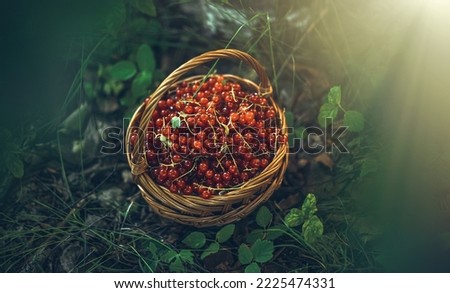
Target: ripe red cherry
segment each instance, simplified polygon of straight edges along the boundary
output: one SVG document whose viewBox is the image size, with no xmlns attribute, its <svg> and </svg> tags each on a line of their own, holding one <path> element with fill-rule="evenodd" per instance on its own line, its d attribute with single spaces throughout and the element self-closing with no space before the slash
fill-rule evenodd
<svg viewBox="0 0 450 293">
<path fill-rule="evenodd" d="M 206 97 L 201 97 L 199 101 L 200 105 L 205 106 L 207 105 L 209 101 Z"/>
<path fill-rule="evenodd" d="M 231 121 L 235 122 L 239 120 L 239 116 L 241 116 L 237 113 L 231 113 L 230 116 Z"/>
<path fill-rule="evenodd" d="M 164 124 L 164 120 L 162 118 L 158 118 L 157 120 L 156 118 L 155 125 L 156 127 L 160 129 Z"/>
<path fill-rule="evenodd" d="M 193 186 L 191 185 L 186 185 L 183 190 L 183 193 L 187 195 L 189 195 L 193 194 L 194 190 Z"/>
<path fill-rule="evenodd" d="M 267 166 L 269 163 L 268 159 L 264 158 L 261 159 L 261 164 L 260 164 L 262 168 L 268 167 Z"/>
<path fill-rule="evenodd" d="M 178 170 L 176 169 L 172 169 L 168 171 L 168 178 L 172 180 L 176 179 L 176 178 L 180 175 Z"/>
<path fill-rule="evenodd" d="M 203 161 L 204 162 L 202 162 L 198 165 L 198 169 L 203 173 L 205 173 L 208 169 L 208 165 L 207 163 Z"/>
<path fill-rule="evenodd" d="M 210 169 L 205 172 L 205 177 L 209 179 L 213 178 L 214 174 L 215 174 L 213 170 Z"/>
<path fill-rule="evenodd" d="M 259 158 L 255 158 L 251 160 L 251 166 L 254 168 L 259 168 L 261 165 L 261 160 Z"/>
<path fill-rule="evenodd" d="M 178 186 L 174 183 L 173 183 L 169 186 L 169 190 L 173 193 L 177 193 L 178 191 Z"/>
<path fill-rule="evenodd" d="M 228 171 L 229 173 L 234 175 L 235 174 L 238 172 L 238 168 L 234 165 L 230 165 L 232 166 L 229 166 Z"/>
<path fill-rule="evenodd" d="M 180 179 L 176 181 L 176 183 L 177 187 L 181 190 L 185 188 L 186 184 L 186 183 L 185 179 L 181 178 Z"/>
<path fill-rule="evenodd" d="M 224 172 L 223 174 L 222 172 L 222 177 L 224 181 L 230 181 L 232 177 L 232 175 L 228 172 Z"/>
<path fill-rule="evenodd" d="M 181 102 L 182 101 L 177 101 L 175 104 L 175 109 L 178 111 L 183 111 L 185 107 L 185 103 Z"/>
<path fill-rule="evenodd" d="M 138 135 L 135 133 L 131 134 L 130 138 L 130 142 L 133 147 L 136 143 L 138 138 Z"/>
<path fill-rule="evenodd" d="M 274 109 L 268 109 L 266 112 L 266 118 L 271 119 L 275 118 L 275 116 L 276 114 Z"/>
<path fill-rule="evenodd" d="M 222 181 L 222 177 L 221 174 L 217 173 L 216 172 L 213 176 L 213 181 L 216 183 L 220 183 Z"/>
<path fill-rule="evenodd" d="M 202 146 L 202 142 L 199 140 L 195 140 L 193 143 L 193 145 L 194 149 L 199 150 L 201 150 Z"/>
<path fill-rule="evenodd" d="M 255 114 L 253 112 L 249 111 L 248 110 L 245 114 L 245 118 L 244 116 L 246 122 L 249 123 L 254 120 L 255 116 Z"/>
<path fill-rule="evenodd" d="M 158 109 L 163 110 L 165 110 L 167 107 L 166 101 L 164 100 L 160 100 L 160 102 L 159 100 L 157 104 L 158 108 Z"/>
<path fill-rule="evenodd" d="M 186 114 L 190 114 L 194 113 L 194 107 L 190 105 L 187 105 L 184 110 L 184 111 Z"/>
<path fill-rule="evenodd" d="M 160 169 L 158 173 L 158 177 L 162 179 L 163 180 L 165 180 L 167 178 L 168 174 L 166 170 L 162 169 Z"/>
<path fill-rule="evenodd" d="M 187 159 L 188 160 L 183 160 L 183 166 L 187 169 L 191 169 L 193 166 L 193 162 L 191 160 Z"/>
<path fill-rule="evenodd" d="M 182 161 L 182 157 L 178 154 L 174 154 L 172 157 L 173 162 L 176 163 L 180 163 Z"/>
<path fill-rule="evenodd" d="M 147 161 L 151 161 L 156 159 L 157 157 L 156 153 L 152 150 L 148 150 L 147 149 L 146 154 Z"/>
<path fill-rule="evenodd" d="M 211 191 L 207 190 L 203 190 L 201 193 L 201 197 L 204 199 L 209 199 L 211 196 Z"/>
</svg>

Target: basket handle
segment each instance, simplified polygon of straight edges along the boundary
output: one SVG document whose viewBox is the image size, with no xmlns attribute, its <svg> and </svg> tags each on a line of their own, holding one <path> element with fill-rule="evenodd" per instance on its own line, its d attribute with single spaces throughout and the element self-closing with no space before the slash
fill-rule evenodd
<svg viewBox="0 0 450 293">
<path fill-rule="evenodd" d="M 220 49 L 213 51 L 209 51 L 191 59 L 176 69 L 164 80 L 150 97 L 152 99 L 158 99 L 176 82 L 185 74 L 194 68 L 210 61 L 222 58 L 234 58 L 245 62 L 253 68 L 257 74 L 260 80 L 260 86 L 263 92 L 271 92 L 271 84 L 265 70 L 259 62 L 253 57 L 247 53 L 236 49 Z"/>
<path fill-rule="evenodd" d="M 270 81 L 262 65 L 252 56 L 242 51 L 234 49 L 220 49 L 213 51 L 209 51 L 191 59 L 173 71 L 158 87 L 150 96 L 150 99 L 147 105 L 143 110 L 139 125 L 139 129 L 146 129 L 151 117 L 151 115 L 156 106 L 156 104 L 160 99 L 170 88 L 176 82 L 185 74 L 194 68 L 211 61 L 222 58 L 234 58 L 243 61 L 251 66 L 257 74 L 260 80 L 260 91 L 264 94 L 271 94 L 272 92 Z M 140 136 L 137 143 L 137 147 L 132 152 L 132 158 L 131 162 L 132 166 L 132 174 L 136 176 L 146 172 L 147 166 L 145 155 L 142 151 L 144 146 L 143 140 Z M 129 139 L 127 135 L 127 141 Z"/>
</svg>

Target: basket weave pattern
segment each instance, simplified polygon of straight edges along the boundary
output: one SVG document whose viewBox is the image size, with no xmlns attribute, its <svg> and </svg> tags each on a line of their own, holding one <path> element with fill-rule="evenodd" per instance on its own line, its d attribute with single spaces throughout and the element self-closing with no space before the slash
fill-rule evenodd
<svg viewBox="0 0 450 293">
<path fill-rule="evenodd" d="M 149 101 L 138 108 L 132 118 L 126 134 L 126 153 L 133 177 L 141 192 L 143 197 L 150 206 L 154 212 L 166 218 L 182 223 L 200 227 L 225 225 L 243 218 L 268 199 L 281 184 L 287 165 L 287 143 L 280 145 L 272 161 L 261 173 L 242 185 L 237 189 L 231 190 L 221 195 L 215 195 L 211 198 L 206 200 L 198 196 L 192 195 L 181 195 L 172 193 L 165 187 L 160 185 L 153 181 L 148 172 L 148 167 L 145 154 L 145 135 L 139 135 L 135 147 L 131 149 L 129 142 L 132 128 L 146 129 L 158 102 L 166 93 L 174 91 L 179 83 L 201 81 L 203 76 L 190 77 L 180 80 L 180 78 L 194 68 L 205 63 L 222 58 L 233 58 L 245 62 L 255 70 L 260 80 L 260 86 L 251 81 L 237 76 L 224 74 L 225 79 L 240 83 L 242 87 L 251 92 L 257 92 L 268 99 L 269 103 L 274 106 L 283 136 L 287 129 L 284 114 L 272 98 L 272 88 L 266 73 L 258 61 L 246 53 L 232 49 L 223 49 L 205 53 L 194 58 L 185 63 L 171 73 L 149 97 Z"/>
</svg>

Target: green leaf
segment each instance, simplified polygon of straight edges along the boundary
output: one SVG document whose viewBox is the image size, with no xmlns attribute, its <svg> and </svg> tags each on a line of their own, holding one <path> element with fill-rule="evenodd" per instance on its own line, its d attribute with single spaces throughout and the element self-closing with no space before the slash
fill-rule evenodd
<svg viewBox="0 0 450 293">
<path fill-rule="evenodd" d="M 164 263 L 169 263 L 174 260 L 177 256 L 178 255 L 176 251 L 172 250 L 168 250 L 168 251 L 161 255 L 161 261 L 166 262 Z"/>
<path fill-rule="evenodd" d="M 330 103 L 336 105 L 340 105 L 341 101 L 341 87 L 339 86 L 333 86 L 329 91 L 327 97 L 328 103 Z"/>
<path fill-rule="evenodd" d="M 282 225 L 277 225 L 270 227 L 266 232 L 266 239 L 268 240 L 272 240 L 276 239 L 285 234 L 286 228 L 286 226 Z"/>
<path fill-rule="evenodd" d="M 19 157 L 19 156 L 12 154 L 8 153 L 10 154 L 7 154 L 5 160 L 5 164 L 7 168 L 15 178 L 22 178 L 24 174 L 24 167 L 23 162 Z"/>
<path fill-rule="evenodd" d="M 318 120 L 321 127 L 323 127 L 327 126 L 330 121 L 327 120 L 327 118 L 330 118 L 335 119 L 337 116 L 338 110 L 338 106 L 334 104 L 329 103 L 325 103 L 321 106 L 320 111 L 318 116 Z"/>
<path fill-rule="evenodd" d="M 126 9 L 124 1 L 120 0 L 110 0 L 106 6 L 104 10 L 104 21 L 107 32 L 116 37 L 118 32 L 126 20 Z"/>
<path fill-rule="evenodd" d="M 124 86 L 123 82 L 117 81 L 115 81 L 111 83 L 111 90 L 114 95 L 117 96 L 124 87 Z"/>
<path fill-rule="evenodd" d="M 323 235 L 323 224 L 319 218 L 315 215 L 305 221 L 302 227 L 302 234 L 304 238 L 307 243 L 313 243 L 319 238 Z"/>
<path fill-rule="evenodd" d="M 316 197 L 311 193 L 309 193 L 306 197 L 303 203 L 302 207 L 302 211 L 305 218 L 306 219 L 307 219 L 313 216 L 317 211 L 316 201 Z"/>
<path fill-rule="evenodd" d="M 264 237 L 264 230 L 262 229 L 254 229 L 247 235 L 246 239 L 247 243 L 252 244 L 257 240 L 259 239 L 263 239 Z"/>
<path fill-rule="evenodd" d="M 155 62 L 155 58 L 152 50 L 147 44 L 143 44 L 138 48 L 137 55 L 137 63 L 138 67 L 141 71 L 145 71 L 149 73 L 153 73 L 156 67 Z"/>
<path fill-rule="evenodd" d="M 185 271 L 185 268 L 181 259 L 180 258 L 176 258 L 173 262 L 171 262 L 169 266 L 169 270 L 172 272 L 180 273 Z"/>
<path fill-rule="evenodd" d="M 112 66 L 109 71 L 110 77 L 116 80 L 124 81 L 127 80 L 131 78 L 135 75 L 137 71 L 135 66 L 132 62 L 123 60 L 125 61 L 120 61 Z"/>
<path fill-rule="evenodd" d="M 127 94 L 127 95 L 120 99 L 120 104 L 123 106 L 127 107 L 129 109 L 133 109 L 132 107 L 138 99 L 134 97 L 130 94 Z M 132 116 L 134 112 L 132 112 L 131 115 Z"/>
<path fill-rule="evenodd" d="M 147 259 L 139 258 L 139 265 L 141 269 L 144 273 L 153 273 L 156 269 L 159 263 L 159 259 L 155 258 Z"/>
<path fill-rule="evenodd" d="M 253 255 L 256 262 L 263 263 L 269 261 L 273 256 L 274 249 L 273 242 L 268 240 L 264 240 L 258 239 L 251 247 L 251 251 Z"/>
<path fill-rule="evenodd" d="M 133 103 L 128 106 L 132 106 L 140 97 L 145 96 L 148 94 L 148 90 L 152 83 L 153 79 L 153 74 L 145 71 L 139 73 L 138 74 L 133 80 L 131 87 L 131 91 L 133 99 Z"/>
<path fill-rule="evenodd" d="M 194 257 L 193 253 L 189 250 L 186 250 L 184 249 L 179 252 L 178 256 L 183 262 L 191 264 L 195 263 L 193 258 Z"/>
<path fill-rule="evenodd" d="M 154 3 L 153 0 L 130 0 L 131 5 L 132 5 L 141 12 L 150 16 L 155 17 L 156 15 L 156 8 Z"/>
<path fill-rule="evenodd" d="M 360 112 L 356 111 L 347 111 L 344 115 L 344 125 L 348 126 L 348 130 L 354 132 L 359 132 L 363 130 L 364 128 L 364 117 Z"/>
<path fill-rule="evenodd" d="M 262 206 L 258 211 L 256 215 L 256 221 L 259 226 L 263 228 L 267 228 L 270 224 L 272 221 L 273 216 L 272 214 L 266 206 Z"/>
<path fill-rule="evenodd" d="M 247 266 L 246 267 L 244 272 L 247 273 L 260 273 L 261 271 L 259 265 L 256 263 L 254 262 L 252 263 Z"/>
<path fill-rule="evenodd" d="M 285 112 L 286 122 L 288 127 L 294 127 L 294 116 L 292 112 L 288 111 L 289 112 Z"/>
<path fill-rule="evenodd" d="M 225 226 L 218 231 L 216 235 L 216 239 L 218 243 L 223 243 L 230 239 L 233 234 L 235 230 L 235 224 L 230 224 Z"/>
<path fill-rule="evenodd" d="M 159 137 L 161 142 L 164 143 L 168 141 L 167 137 L 162 134 L 161 133 L 160 137 Z M 201 232 L 196 232 L 199 233 Z"/>
<path fill-rule="evenodd" d="M 374 159 L 367 159 L 365 160 L 364 160 L 361 166 L 360 177 L 360 178 L 365 176 L 370 173 L 375 172 L 378 170 L 378 161 Z"/>
<path fill-rule="evenodd" d="M 95 98 L 96 94 L 95 87 L 93 83 L 91 82 L 84 82 L 83 85 L 84 91 L 87 96 L 87 97 L 91 98 Z"/>
<path fill-rule="evenodd" d="M 284 220 L 287 226 L 290 227 L 294 227 L 298 226 L 302 224 L 304 220 L 304 214 L 302 210 L 296 208 L 292 208 L 289 212 L 285 217 Z"/>
<path fill-rule="evenodd" d="M 175 129 L 180 127 L 181 125 L 181 121 L 180 117 L 176 116 L 174 116 L 171 120 L 171 124 L 172 128 L 174 128 Z"/>
<path fill-rule="evenodd" d="M 158 248 L 155 244 L 151 242 L 148 246 L 148 249 L 152 255 L 156 255 L 158 250 Z"/>
<path fill-rule="evenodd" d="M 253 255 L 251 250 L 248 246 L 248 245 L 243 243 L 239 246 L 238 253 L 238 258 L 239 262 L 243 265 L 249 264 L 253 259 Z"/>
<path fill-rule="evenodd" d="M 110 95 L 111 95 L 112 88 L 111 83 L 112 82 L 106 82 L 103 86 L 103 91 L 105 94 L 109 96 Z"/>
<path fill-rule="evenodd" d="M 218 252 L 220 248 L 220 246 L 218 242 L 212 242 L 205 250 L 201 255 L 200 258 L 203 260 L 208 256 L 212 254 L 214 254 Z"/>
<path fill-rule="evenodd" d="M 294 134 L 295 138 L 303 139 L 305 136 L 305 127 L 301 126 L 300 127 L 296 127 L 294 131 Z"/>
<path fill-rule="evenodd" d="M 196 231 L 191 233 L 187 236 L 187 237 L 183 239 L 182 243 L 183 243 L 186 245 L 191 248 L 197 249 L 202 247 L 205 245 L 206 239 L 205 235 L 201 232 Z"/>
</svg>

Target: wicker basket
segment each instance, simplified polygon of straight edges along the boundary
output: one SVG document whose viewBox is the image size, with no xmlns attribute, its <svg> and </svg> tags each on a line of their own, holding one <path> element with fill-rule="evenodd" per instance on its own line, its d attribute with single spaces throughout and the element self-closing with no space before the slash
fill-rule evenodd
<svg viewBox="0 0 450 293">
<path fill-rule="evenodd" d="M 286 169 L 288 160 L 287 152 L 288 144 L 283 144 L 278 149 L 272 161 L 261 173 L 242 185 L 239 189 L 229 191 L 222 195 L 216 195 L 206 200 L 194 195 L 181 195 L 172 193 L 166 188 L 153 181 L 149 174 L 145 153 L 144 135 L 139 135 L 135 147 L 131 150 L 129 142 L 132 128 L 146 129 L 158 101 L 169 91 L 173 91 L 180 82 L 185 81 L 190 82 L 203 79 L 201 75 L 180 80 L 180 78 L 194 68 L 204 63 L 222 58 L 234 58 L 245 62 L 255 70 L 261 82 L 259 86 L 249 80 L 233 75 L 222 75 L 227 79 L 238 82 L 249 91 L 257 92 L 266 97 L 277 113 L 277 118 L 282 129 L 282 134 L 286 134 L 286 123 L 284 114 L 274 101 L 272 97 L 272 88 L 268 78 L 263 68 L 258 61 L 246 53 L 233 49 L 222 49 L 205 53 L 188 61 L 172 72 L 149 97 L 149 101 L 138 108 L 132 118 L 126 134 L 126 153 L 133 177 L 147 203 L 151 206 L 152 210 L 163 217 L 185 224 L 201 227 L 224 225 L 242 219 L 270 197 L 281 183 Z"/>
</svg>

